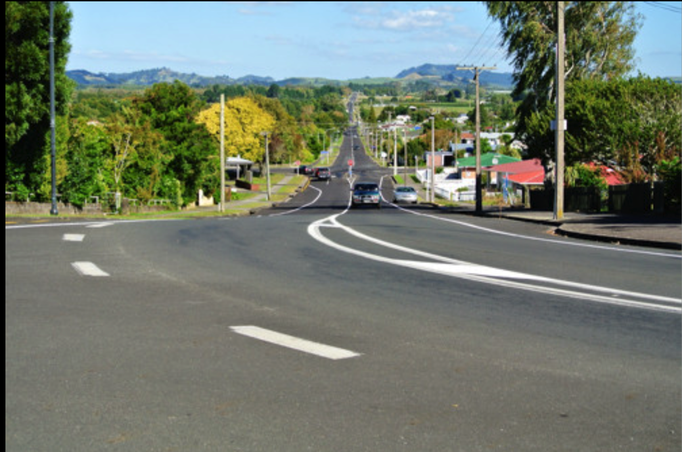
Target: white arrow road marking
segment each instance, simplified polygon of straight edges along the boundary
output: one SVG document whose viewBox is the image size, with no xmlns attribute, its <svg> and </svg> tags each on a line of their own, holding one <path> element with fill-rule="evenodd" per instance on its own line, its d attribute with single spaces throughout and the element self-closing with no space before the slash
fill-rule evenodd
<svg viewBox="0 0 682 452">
<path fill-rule="evenodd" d="M 376 261 L 408 268 L 500 286 L 556 295 L 623 306 L 635 307 L 678 314 L 682 312 L 682 300 L 677 299 L 567 281 L 510 271 L 466 262 L 416 250 L 368 236 L 341 224 L 337 220 L 338 214 L 309 224 L 308 234 L 318 241 L 340 251 Z M 332 241 L 322 234 L 321 228 L 339 228 L 360 239 L 382 246 L 438 262 L 430 262 L 389 258 L 344 246 Z"/>
<path fill-rule="evenodd" d="M 71 264 L 77 272 L 83 276 L 100 277 L 109 277 L 110 275 L 102 270 L 91 262 L 75 262 Z"/>
<path fill-rule="evenodd" d="M 235 333 L 280 346 L 311 354 L 333 360 L 338 360 L 352 358 L 361 355 L 355 352 L 314 342 L 280 333 L 254 326 L 236 326 L 230 328 Z"/>
<path fill-rule="evenodd" d="M 63 241 L 72 242 L 81 242 L 84 240 L 85 236 L 84 234 L 64 234 L 63 237 Z"/>
</svg>

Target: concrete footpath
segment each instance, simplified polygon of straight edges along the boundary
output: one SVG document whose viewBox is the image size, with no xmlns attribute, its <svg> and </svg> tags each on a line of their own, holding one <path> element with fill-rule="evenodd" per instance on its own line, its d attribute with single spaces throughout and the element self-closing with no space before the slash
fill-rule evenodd
<svg viewBox="0 0 682 452">
<path fill-rule="evenodd" d="M 553 220 L 553 212 L 535 211 L 522 208 L 488 206 L 483 208 L 481 216 L 493 217 L 544 224 L 554 227 L 556 234 L 577 238 L 597 241 L 675 250 L 682 250 L 682 216 L 646 215 L 623 215 L 619 214 L 566 212 L 562 221 Z M 456 214 L 476 215 L 474 203 L 460 203 L 457 207 L 440 207 L 441 211 Z M 421 199 L 426 199 L 426 193 L 421 185 L 408 178 L 407 184 L 416 189 Z"/>
</svg>

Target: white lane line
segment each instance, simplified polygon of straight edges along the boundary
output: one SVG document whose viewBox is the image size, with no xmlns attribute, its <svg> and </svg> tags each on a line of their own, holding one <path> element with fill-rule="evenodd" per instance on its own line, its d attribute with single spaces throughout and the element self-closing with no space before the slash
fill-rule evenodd
<svg viewBox="0 0 682 452">
<path fill-rule="evenodd" d="M 63 241 L 72 242 L 83 242 L 85 235 L 83 234 L 64 234 L 63 237 Z"/>
<path fill-rule="evenodd" d="M 102 222 L 100 223 L 96 223 L 86 226 L 88 228 L 103 228 L 108 227 L 114 225 L 114 223 L 112 222 Z"/>
<path fill-rule="evenodd" d="M 106 272 L 105 272 L 91 262 L 73 262 L 72 266 L 77 272 L 83 276 L 100 277 L 106 277 L 111 276 Z"/>
<path fill-rule="evenodd" d="M 616 252 L 657 256 L 669 258 L 682 259 L 682 255 L 631 248 L 619 248 L 611 246 L 584 243 L 572 241 L 565 241 L 529 236 L 508 232 L 501 231 L 471 224 L 466 222 L 419 212 L 408 209 L 393 203 L 388 203 L 392 206 L 404 212 L 418 216 L 433 219 L 444 222 L 455 224 L 493 234 L 506 236 L 514 238 L 542 242 L 556 244 L 564 246 L 570 246 L 611 251 Z"/>
<path fill-rule="evenodd" d="M 337 222 L 338 214 L 309 224 L 308 234 L 318 241 L 337 250 L 372 260 L 442 275 L 467 279 L 500 286 L 550 294 L 561 295 L 566 297 L 624 306 L 634 307 L 679 314 L 682 310 L 682 300 L 674 298 L 638 293 L 616 289 L 579 283 L 520 273 L 470 263 L 432 254 L 390 243 L 363 234 Z M 438 262 L 430 262 L 395 259 L 373 254 L 341 245 L 324 236 L 320 229 L 329 226 L 337 227 L 358 238 L 389 248 Z M 622 296 L 635 299 L 613 298 Z M 567 287 L 570 289 L 562 289 L 558 287 Z"/>
<path fill-rule="evenodd" d="M 298 208 L 283 212 L 269 215 L 269 217 L 273 217 L 287 215 L 297 212 L 310 206 L 316 203 L 322 195 L 322 191 L 314 186 L 310 185 L 310 187 L 318 192 L 318 194 L 315 199 L 311 202 L 302 206 L 298 207 Z"/>
<path fill-rule="evenodd" d="M 332 360 L 338 360 L 352 358 L 361 355 L 355 352 L 314 342 L 280 333 L 254 326 L 235 326 L 229 328 L 233 331 L 238 334 L 280 346 L 311 354 Z"/>
</svg>

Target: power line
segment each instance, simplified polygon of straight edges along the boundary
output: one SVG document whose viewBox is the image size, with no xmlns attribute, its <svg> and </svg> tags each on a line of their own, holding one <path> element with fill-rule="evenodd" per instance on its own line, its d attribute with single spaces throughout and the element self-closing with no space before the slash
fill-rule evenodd
<svg viewBox="0 0 682 452">
<path fill-rule="evenodd" d="M 493 22 L 494 21 L 490 21 L 485 29 L 471 49 L 464 59 L 461 61 L 466 62 L 467 62 L 470 56 L 476 48 L 483 38 L 492 24 Z"/>
<path fill-rule="evenodd" d="M 678 13 L 682 14 L 682 8 L 669 4 L 671 3 L 663 2 L 643 2 L 649 6 L 660 9 L 676 13 Z"/>
</svg>

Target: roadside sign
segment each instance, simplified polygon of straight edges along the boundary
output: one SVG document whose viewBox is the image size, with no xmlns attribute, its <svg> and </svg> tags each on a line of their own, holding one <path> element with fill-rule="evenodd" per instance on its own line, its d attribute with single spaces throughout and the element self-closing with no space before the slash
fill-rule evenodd
<svg viewBox="0 0 682 452">
<path fill-rule="evenodd" d="M 348 160 L 348 164 L 350 167 L 354 166 L 354 161 L 351 159 Z"/>
</svg>

